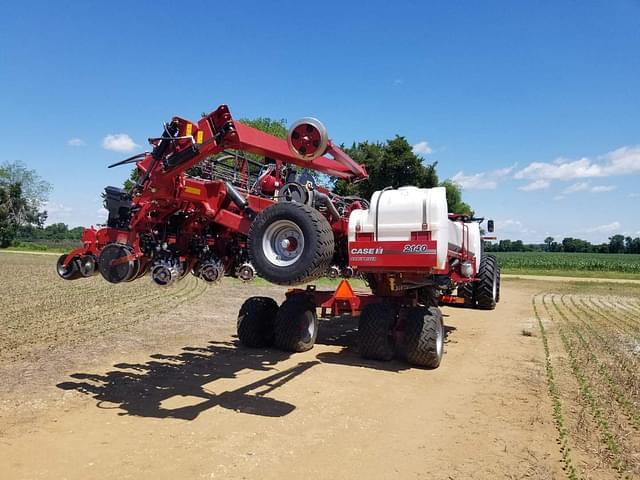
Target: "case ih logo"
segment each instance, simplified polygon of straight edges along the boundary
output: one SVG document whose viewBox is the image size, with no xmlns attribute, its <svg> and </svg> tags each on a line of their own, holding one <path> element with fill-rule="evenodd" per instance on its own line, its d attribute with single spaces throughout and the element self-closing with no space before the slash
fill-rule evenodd
<svg viewBox="0 0 640 480">
<path fill-rule="evenodd" d="M 375 248 L 355 248 L 351 249 L 351 254 L 354 255 L 373 255 L 382 254 L 384 250 L 383 248 L 379 247 Z"/>
</svg>

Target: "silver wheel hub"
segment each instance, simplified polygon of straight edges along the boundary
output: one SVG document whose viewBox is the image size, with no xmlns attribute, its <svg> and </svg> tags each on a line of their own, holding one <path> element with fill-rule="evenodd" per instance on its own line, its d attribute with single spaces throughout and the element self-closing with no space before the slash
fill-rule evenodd
<svg viewBox="0 0 640 480">
<path fill-rule="evenodd" d="M 294 264 L 301 256 L 304 251 L 304 236 L 302 231 L 298 225 L 289 220 L 279 220 L 272 223 L 266 230 L 262 240 L 262 246 L 263 252 L 267 260 L 274 265 L 283 267 Z"/>
</svg>

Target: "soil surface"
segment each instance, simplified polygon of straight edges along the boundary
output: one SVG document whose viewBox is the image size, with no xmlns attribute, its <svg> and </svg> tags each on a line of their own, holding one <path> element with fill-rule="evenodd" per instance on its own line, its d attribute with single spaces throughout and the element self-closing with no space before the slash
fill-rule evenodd
<svg viewBox="0 0 640 480">
<path fill-rule="evenodd" d="M 172 289 L 153 287 L 147 279 L 125 285 L 109 285 L 98 277 L 70 282 L 59 280 L 53 271 L 53 256 L 0 255 L 0 327 L 0 479 L 173 478 L 244 478 L 375 479 L 564 478 L 545 375 L 544 352 L 539 338 L 522 334 L 535 328 L 530 299 L 544 288 L 543 282 L 504 279 L 500 303 L 494 312 L 442 307 L 448 333 L 443 363 L 435 370 L 412 368 L 403 361 L 377 362 L 360 359 L 355 346 L 356 319 L 347 318 L 322 322 L 317 345 L 307 353 L 291 354 L 271 349 L 247 349 L 236 344 L 235 323 L 240 304 L 250 295 L 268 295 L 283 300 L 285 288 L 252 286 L 228 280 L 212 288 L 190 277 Z"/>
</svg>

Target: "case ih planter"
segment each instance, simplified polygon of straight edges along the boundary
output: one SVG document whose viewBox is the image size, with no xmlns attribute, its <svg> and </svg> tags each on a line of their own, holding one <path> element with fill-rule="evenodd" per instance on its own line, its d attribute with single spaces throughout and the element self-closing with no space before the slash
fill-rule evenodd
<svg viewBox="0 0 640 480">
<path fill-rule="evenodd" d="M 258 347 L 274 345 L 289 351 L 303 351 L 313 347 L 318 331 L 318 308 L 326 318 L 347 312 L 360 315 L 358 335 L 362 356 L 386 361 L 399 352 L 413 364 L 436 368 L 442 359 L 444 332 L 438 305 L 442 300 L 491 310 L 499 299 L 499 269 L 493 256 L 482 257 L 479 220 L 448 214 L 444 188 L 422 189 L 407 187 L 376 192 L 370 201 L 355 197 L 341 197 L 316 184 L 308 169 L 352 182 L 367 179 L 367 171 L 331 142 L 322 123 L 309 117 L 292 125 L 286 142 L 234 120 L 225 104 L 195 122 L 178 117 L 165 124 L 161 137 L 149 139 L 152 149 L 111 166 L 136 162 L 139 178 L 131 191 L 107 186 L 104 197 L 109 216 L 105 227 L 83 231 L 83 246 L 59 258 L 56 272 L 67 280 L 100 274 L 110 283 L 130 282 L 148 274 L 156 285 L 167 287 L 190 273 L 207 282 L 217 282 L 226 274 L 250 281 L 256 273 L 274 284 L 294 285 L 308 282 L 326 274 L 352 274 L 355 268 L 367 278 L 371 294 L 354 293 L 346 281 L 334 292 L 317 291 L 314 287 L 290 290 L 284 303 L 279 307 L 273 299 L 252 296 L 242 306 L 238 320 L 238 336 L 244 345 Z M 185 172 L 198 166 L 197 176 Z"/>
</svg>

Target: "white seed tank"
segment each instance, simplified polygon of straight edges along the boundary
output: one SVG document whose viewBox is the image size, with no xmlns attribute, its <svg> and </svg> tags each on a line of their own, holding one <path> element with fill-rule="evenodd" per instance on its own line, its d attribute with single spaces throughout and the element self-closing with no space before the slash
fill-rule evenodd
<svg viewBox="0 0 640 480">
<path fill-rule="evenodd" d="M 431 238 L 437 242 L 437 268 L 444 270 L 448 256 L 448 250 L 458 251 L 462 248 L 463 232 L 462 223 L 449 221 L 445 187 L 437 187 L 429 189 L 407 186 L 402 188 L 377 191 L 372 196 L 369 210 L 354 210 L 349 217 L 349 241 L 355 241 L 356 230 L 365 233 L 373 233 L 375 241 L 403 241 L 411 239 L 411 232 L 422 231 L 431 231 Z M 465 240 L 465 245 L 471 253 L 475 254 L 477 260 L 476 271 L 479 265 L 480 240 L 479 223 L 467 223 L 469 236 Z"/>
<path fill-rule="evenodd" d="M 476 272 L 479 270 L 481 247 L 480 224 L 476 222 L 465 223 L 453 221 L 449 221 L 449 236 L 448 240 L 449 246 L 449 250 L 454 251 L 458 251 L 461 247 L 463 243 L 463 224 L 465 227 L 465 233 L 464 244 L 469 253 L 475 256 L 475 266 Z"/>
</svg>

